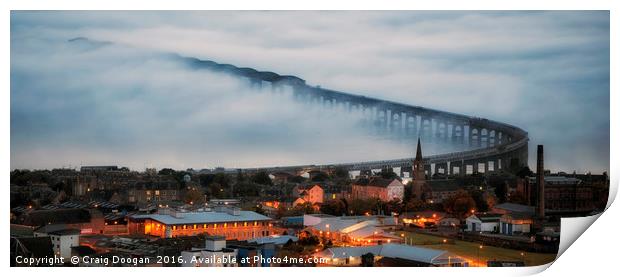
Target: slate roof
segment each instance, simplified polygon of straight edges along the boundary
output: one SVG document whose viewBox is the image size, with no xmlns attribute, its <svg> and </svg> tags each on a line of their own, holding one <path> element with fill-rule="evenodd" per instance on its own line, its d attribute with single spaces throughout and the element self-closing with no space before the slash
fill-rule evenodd
<svg viewBox="0 0 620 277">
<path fill-rule="evenodd" d="M 49 224 L 62 223 L 66 224 L 85 223 L 90 222 L 91 218 L 91 214 L 88 210 L 84 209 L 57 209 L 55 210 L 36 210 L 31 212 L 24 216 L 24 220 L 22 224 L 32 226 L 41 226 Z"/>
<path fill-rule="evenodd" d="M 53 231 L 48 233 L 48 234 L 55 235 L 63 236 L 68 235 L 76 235 L 80 234 L 80 230 L 76 229 L 60 229 L 62 230 Z"/>
<path fill-rule="evenodd" d="M 384 187 L 388 187 L 395 179 L 387 179 L 379 177 L 373 176 L 374 177 L 366 178 L 360 178 L 355 181 L 352 185 L 365 186 Z"/>
<path fill-rule="evenodd" d="M 500 209 L 505 210 L 511 212 L 517 213 L 534 214 L 535 212 L 535 208 L 534 206 L 530 206 L 512 203 L 504 203 L 496 205 L 492 208 L 496 209 Z"/>
</svg>

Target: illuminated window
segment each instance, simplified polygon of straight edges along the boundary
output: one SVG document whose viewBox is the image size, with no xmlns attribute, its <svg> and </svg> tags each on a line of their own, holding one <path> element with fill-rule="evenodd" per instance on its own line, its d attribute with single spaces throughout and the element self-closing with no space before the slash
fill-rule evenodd
<svg viewBox="0 0 620 277">
<path fill-rule="evenodd" d="M 203 224 L 203 229 L 207 229 L 207 224 Z"/>
<path fill-rule="evenodd" d="M 185 225 L 183 225 L 183 229 L 186 229 L 188 227 Z"/>
<path fill-rule="evenodd" d="M 227 226 L 227 223 L 224 223 L 224 228 L 228 227 Z"/>
<path fill-rule="evenodd" d="M 247 222 L 244 222 L 244 226 L 247 226 Z"/>
<path fill-rule="evenodd" d="M 196 229 L 197 227 L 197 225 L 195 223 L 193 226 L 193 229 Z"/>
<path fill-rule="evenodd" d="M 336 194 L 332 194 L 332 199 L 336 199 Z"/>
<path fill-rule="evenodd" d="M 215 230 L 217 228 L 217 224 L 214 224 L 213 227 Z"/>
<path fill-rule="evenodd" d="M 158 190 L 156 190 L 155 193 L 155 195 L 160 195 L 160 191 Z"/>
<path fill-rule="evenodd" d="M 237 227 L 237 222 L 235 222 L 234 225 L 234 227 Z"/>
<path fill-rule="evenodd" d="M 176 224 L 175 226 L 174 224 L 172 227 L 173 230 L 176 230 L 177 228 Z"/>
</svg>

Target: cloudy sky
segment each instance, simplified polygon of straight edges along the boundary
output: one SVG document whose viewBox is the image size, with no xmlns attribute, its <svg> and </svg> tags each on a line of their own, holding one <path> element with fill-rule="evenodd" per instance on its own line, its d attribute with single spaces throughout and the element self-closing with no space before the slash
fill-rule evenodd
<svg viewBox="0 0 620 277">
<path fill-rule="evenodd" d="M 530 133 L 530 168 L 534 166 L 535 144 L 545 144 L 546 166 L 551 170 L 603 172 L 609 169 L 609 12 L 583 12 L 11 12 L 11 168 L 47 168 L 93 164 L 117 164 L 140 170 L 146 166 L 183 168 L 241 167 L 338 162 L 406 157 L 414 151 L 413 145 L 391 141 L 372 136 L 354 126 L 355 116 L 324 110 L 292 101 L 287 96 L 254 91 L 236 79 L 215 73 L 192 71 L 158 54 L 173 53 L 301 77 L 312 85 L 501 121 L 519 126 Z M 429 146 L 427 153 L 445 152 L 451 149 Z M 86 37 L 94 41 L 68 43 L 74 37 Z"/>
</svg>

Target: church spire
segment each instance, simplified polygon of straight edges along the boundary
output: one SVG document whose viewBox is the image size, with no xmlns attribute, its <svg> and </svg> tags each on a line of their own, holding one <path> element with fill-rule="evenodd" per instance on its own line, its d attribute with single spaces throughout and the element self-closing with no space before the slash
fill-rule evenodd
<svg viewBox="0 0 620 277">
<path fill-rule="evenodd" d="M 417 147 L 416 155 L 415 160 L 422 160 L 422 152 L 421 147 L 420 138 L 418 138 Z"/>
</svg>

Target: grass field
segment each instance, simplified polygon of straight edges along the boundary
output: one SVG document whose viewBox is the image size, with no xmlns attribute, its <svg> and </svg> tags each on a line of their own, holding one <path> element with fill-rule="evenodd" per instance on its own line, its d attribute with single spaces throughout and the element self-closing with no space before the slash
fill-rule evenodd
<svg viewBox="0 0 620 277">
<path fill-rule="evenodd" d="M 454 243 L 444 243 L 444 238 L 436 236 L 430 235 L 407 232 L 397 232 L 397 235 L 404 233 L 408 244 L 418 245 L 422 247 L 445 250 L 472 261 L 472 265 L 480 265 L 485 266 L 487 260 L 520 261 L 524 261 L 526 266 L 533 266 L 545 264 L 551 262 L 556 258 L 556 254 L 548 254 L 525 252 L 517 250 L 488 246 L 484 246 L 480 249 L 481 244 L 458 240 L 453 240 Z"/>
</svg>

